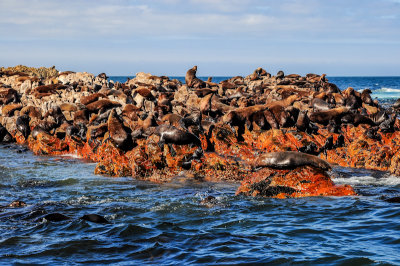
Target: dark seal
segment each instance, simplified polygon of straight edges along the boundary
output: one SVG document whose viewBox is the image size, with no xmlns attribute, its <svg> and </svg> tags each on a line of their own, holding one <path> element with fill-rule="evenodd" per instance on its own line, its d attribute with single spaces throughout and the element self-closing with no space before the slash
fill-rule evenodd
<svg viewBox="0 0 400 266">
<path fill-rule="evenodd" d="M 281 169 L 291 169 L 302 166 L 310 166 L 324 170 L 330 170 L 331 168 L 330 164 L 316 156 L 299 152 L 287 151 L 285 152 L 275 152 L 262 154 L 255 160 L 254 165 L 256 167 L 267 167 Z"/>
</svg>

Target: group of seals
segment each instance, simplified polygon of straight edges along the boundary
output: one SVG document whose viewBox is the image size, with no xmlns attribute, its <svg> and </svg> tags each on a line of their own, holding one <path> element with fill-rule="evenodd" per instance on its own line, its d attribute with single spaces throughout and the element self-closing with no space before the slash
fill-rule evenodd
<svg viewBox="0 0 400 266">
<path fill-rule="evenodd" d="M 332 137 L 323 136 L 325 143 L 318 141 L 312 142 L 302 141 L 300 147 L 296 147 L 301 153 L 278 153 L 261 155 L 255 163 L 256 167 L 294 167 L 307 165 L 325 170 L 330 167 L 313 156 L 344 146 L 350 141 L 344 138 L 345 127 L 362 125 L 367 128 L 365 137 L 378 141 L 382 138 L 380 134 L 393 131 L 396 127 L 396 114 L 400 103 L 396 103 L 391 110 L 385 109 L 372 99 L 370 89 L 359 92 L 351 88 L 342 91 L 335 85 L 329 82 L 325 75 L 308 74 L 304 77 L 294 74 L 285 75 L 283 70 L 274 75 L 259 67 L 251 74 L 246 77 L 236 76 L 217 83 L 212 82 L 211 78 L 204 82 L 196 76 L 198 68 L 194 66 L 187 71 L 184 85 L 181 81 L 163 76 L 159 77 L 144 73 L 138 73 L 136 77 L 123 83 L 109 81 L 106 74 L 102 73 L 95 77 L 82 74 L 65 72 L 50 80 L 39 79 L 32 88 L 24 91 L 18 86 L 5 85 L 0 94 L 4 104 L 2 117 L 7 117 L 5 127 L 0 126 L 0 140 L 6 141 L 12 138 L 7 129 L 14 134 L 18 134 L 27 140 L 34 139 L 41 134 L 47 134 L 62 139 L 67 137 L 83 145 L 87 143 L 93 150 L 105 143 L 112 145 L 122 152 L 128 152 L 147 142 L 142 141 L 148 139 L 155 144 L 153 151 L 161 153 L 162 162 L 156 162 L 165 167 L 164 147 L 168 144 L 171 157 L 177 156 L 175 149 L 173 145 L 190 145 L 192 154 L 184 154 L 177 165 L 183 169 L 191 169 L 193 161 L 201 160 L 205 153 L 216 150 L 214 146 L 216 133 L 226 129 L 239 142 L 245 141 L 245 131 L 257 132 L 280 129 L 284 132 L 297 130 L 306 133 L 298 135 L 312 137 L 324 130 L 340 135 L 335 143 Z M 15 123 L 15 128 L 10 126 L 11 121 Z M 82 79 L 72 80 L 80 75 Z M 0 74 L 0 79 L 4 76 L 9 74 Z M 58 100 L 53 103 L 50 99 Z M 38 99 L 42 99 L 40 105 Z"/>
</svg>

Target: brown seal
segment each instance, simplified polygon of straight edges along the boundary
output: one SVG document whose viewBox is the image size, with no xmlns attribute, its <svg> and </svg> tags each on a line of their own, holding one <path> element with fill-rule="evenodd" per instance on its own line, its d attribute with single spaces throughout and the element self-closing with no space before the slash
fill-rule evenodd
<svg viewBox="0 0 400 266">
<path fill-rule="evenodd" d="M 300 97 L 297 95 L 291 95 L 286 98 L 278 101 L 274 101 L 266 105 L 266 106 L 270 108 L 274 106 L 281 106 L 285 108 L 286 107 L 293 105 L 293 103 L 299 99 Z"/>
<path fill-rule="evenodd" d="M 196 77 L 197 67 L 198 66 L 194 66 L 194 67 L 188 70 L 185 76 L 185 80 L 186 84 L 189 88 L 202 88 L 206 87 L 206 83 Z"/>
<path fill-rule="evenodd" d="M 8 88 L 8 89 L 0 91 L 0 104 L 5 105 L 11 103 L 17 103 L 20 101 L 19 96 L 17 91 L 11 88 Z"/>
<path fill-rule="evenodd" d="M 276 120 L 281 128 L 286 127 L 290 127 L 293 123 L 293 122 L 290 116 L 289 112 L 287 112 L 283 106 L 279 105 L 275 105 L 269 108 L 268 108 L 273 114 Z"/>
<path fill-rule="evenodd" d="M 108 78 L 108 77 L 105 73 L 101 73 L 96 77 L 100 77 L 99 78 L 107 80 Z"/>
<path fill-rule="evenodd" d="M 348 113 L 341 118 L 341 122 L 344 123 L 351 124 L 355 126 L 357 126 L 361 124 L 367 124 L 372 126 L 376 126 L 375 122 L 370 118 L 361 114 L 357 113 Z"/>
<path fill-rule="evenodd" d="M 161 120 L 164 124 L 164 122 L 168 122 L 170 125 L 174 125 L 180 122 L 183 117 L 177 114 L 173 113 L 168 113 L 170 114 L 167 114 L 161 118 Z"/>
<path fill-rule="evenodd" d="M 285 152 L 279 152 L 265 153 L 258 156 L 254 163 L 253 162 L 254 167 L 267 167 L 281 169 L 291 169 L 302 166 L 310 166 L 324 170 L 330 170 L 331 168 L 330 164 L 316 156 L 304 153 L 291 151 L 287 151 Z"/>
<path fill-rule="evenodd" d="M 268 108 L 264 105 L 255 105 L 253 106 L 237 108 L 228 112 L 222 117 L 222 121 L 227 124 L 229 124 L 232 126 L 239 126 L 239 127 L 244 125 L 246 124 L 250 129 L 252 120 L 251 119 L 254 114 L 258 112 L 263 111 Z"/>
<path fill-rule="evenodd" d="M 326 111 L 322 111 L 312 112 L 309 116 L 310 120 L 313 122 L 321 124 L 326 125 L 328 124 L 330 120 L 338 120 L 344 115 L 349 112 L 350 108 L 346 107 L 338 107 Z"/>
<path fill-rule="evenodd" d="M 185 76 L 185 81 L 188 87 L 191 87 L 192 85 L 193 80 L 196 78 L 197 66 L 194 66 L 194 67 L 188 70 Z"/>
<path fill-rule="evenodd" d="M 15 111 L 20 110 L 23 108 L 22 104 L 17 103 L 15 104 L 4 105 L 2 109 L 2 116 L 10 117 L 13 116 Z"/>
<path fill-rule="evenodd" d="M 201 146 L 201 143 L 200 139 L 190 132 L 181 130 L 173 126 L 164 124 L 159 126 L 158 126 L 155 131 L 155 135 L 156 134 L 161 137 L 160 138 L 158 145 L 162 148 L 164 144 L 186 145 L 191 144 L 198 145 L 196 146 Z"/>
<path fill-rule="evenodd" d="M 91 103 L 86 106 L 88 111 L 93 112 L 98 112 L 98 111 L 102 112 L 106 110 L 107 109 L 114 107 L 120 107 L 121 105 L 120 103 L 112 101 L 108 99 L 102 99 Z"/>
<path fill-rule="evenodd" d="M 197 89 L 194 91 L 197 96 L 199 97 L 203 97 L 211 93 L 216 93 L 217 91 L 217 90 L 206 88 L 200 88 L 202 89 Z"/>
<path fill-rule="evenodd" d="M 126 151 L 131 149 L 132 147 L 132 139 L 130 135 L 125 129 L 121 121 L 117 115 L 115 111 L 115 109 L 112 109 L 109 115 L 107 123 L 108 127 L 109 137 L 116 146 L 116 147 Z"/>
<path fill-rule="evenodd" d="M 54 93 L 58 90 L 62 90 L 67 88 L 67 86 L 60 84 L 51 84 L 49 85 L 42 85 L 37 87 L 32 90 L 32 93 L 49 93 L 53 94 Z"/>
<path fill-rule="evenodd" d="M 334 105 L 328 103 L 324 100 L 319 98 L 314 98 L 311 103 L 312 105 L 313 111 L 326 111 L 331 109 L 334 108 Z"/>
<path fill-rule="evenodd" d="M 263 111 L 264 116 L 266 120 L 272 129 L 279 129 L 279 125 L 273 113 L 268 109 L 267 109 Z"/>
<path fill-rule="evenodd" d="M 84 125 L 89 123 L 89 111 L 85 109 L 83 110 L 79 110 L 74 113 L 74 117 L 73 122 L 74 125 L 84 124 Z"/>
<path fill-rule="evenodd" d="M 99 137 L 103 137 L 108 131 L 108 125 L 107 123 L 103 123 L 95 126 L 89 126 L 87 129 L 87 139 L 95 139 Z"/>
<path fill-rule="evenodd" d="M 372 91 L 370 89 L 366 89 L 362 91 L 361 95 L 361 99 L 363 103 L 370 105 L 374 105 L 373 101 L 371 97 L 371 95 Z"/>
<path fill-rule="evenodd" d="M 140 108 L 132 104 L 126 104 L 123 109 L 121 115 L 127 117 L 128 119 L 137 121 L 138 119 L 138 113 L 140 110 Z"/>
<path fill-rule="evenodd" d="M 63 103 L 59 106 L 61 110 L 61 111 L 72 112 L 76 112 L 78 110 L 78 106 L 74 105 L 76 104 L 68 103 Z"/>
<path fill-rule="evenodd" d="M 309 129 L 309 125 L 310 121 L 307 114 L 309 112 L 306 110 L 302 110 L 304 111 L 300 111 L 300 112 L 297 119 L 296 126 L 297 130 L 305 132 Z"/>
<path fill-rule="evenodd" d="M 100 99 L 101 98 L 108 98 L 107 96 L 101 93 L 95 93 L 87 96 L 83 96 L 80 98 L 80 102 L 85 105 L 87 105 Z"/>
<path fill-rule="evenodd" d="M 28 106 L 26 106 L 22 108 L 20 112 L 20 115 L 27 115 L 32 119 L 34 118 L 40 120 L 42 119 L 42 111 L 40 107 Z"/>
</svg>

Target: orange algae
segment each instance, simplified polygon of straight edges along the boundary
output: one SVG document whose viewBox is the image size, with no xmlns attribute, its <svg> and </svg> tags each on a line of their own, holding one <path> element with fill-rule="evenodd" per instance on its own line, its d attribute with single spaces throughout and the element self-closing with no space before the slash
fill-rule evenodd
<svg viewBox="0 0 400 266">
<path fill-rule="evenodd" d="M 158 145 L 159 136 L 152 135 L 147 139 L 136 140 L 137 145 L 130 151 L 124 152 L 117 148 L 110 142 L 101 138 L 84 142 L 79 139 L 67 137 L 60 139 L 47 133 L 39 133 L 36 139 L 29 137 L 27 141 L 18 132 L 15 136 L 16 140 L 20 144 L 25 142 L 35 154 L 46 155 L 59 155 L 69 153 L 75 153 L 80 157 L 98 162 L 94 173 L 112 176 L 131 176 L 135 178 L 161 182 L 170 180 L 182 170 L 183 163 L 189 161 L 190 171 L 197 179 L 209 181 L 236 180 L 244 180 L 246 186 L 242 185 L 241 191 L 245 191 L 245 187 L 249 188 L 249 182 L 260 183 L 260 177 L 256 178 L 259 174 L 251 172 L 250 164 L 260 153 L 291 150 L 295 151 L 311 142 L 315 143 L 318 148 L 322 147 L 329 136 L 333 137 L 335 142 L 340 134 L 331 133 L 324 129 L 320 129 L 317 135 L 312 135 L 292 129 L 273 129 L 265 131 L 247 131 L 243 134 L 244 142 L 238 142 L 235 134 L 228 126 L 216 126 L 209 139 L 201 134 L 202 147 L 213 152 L 204 152 L 204 156 L 200 159 L 190 162 L 189 158 L 198 147 L 186 145 L 164 145 L 163 153 Z M 388 171 L 399 175 L 400 155 L 400 146 L 399 133 L 379 133 L 383 138 L 379 141 L 367 138 L 365 133 L 369 126 L 347 126 L 342 128 L 345 143 L 343 147 L 339 147 L 327 151 L 327 156 L 320 155 L 330 163 L 346 167 L 358 167 L 377 170 Z M 285 173 L 281 178 L 289 176 L 292 180 L 291 186 L 297 191 L 292 193 L 278 193 L 273 197 L 291 197 L 329 195 L 355 195 L 354 191 L 348 186 L 335 186 L 328 175 L 308 168 L 304 170 L 296 170 L 291 174 Z M 283 170 L 270 170 L 267 174 L 278 173 L 274 179 L 278 186 L 284 186 L 278 177 Z M 299 182 L 305 180 L 303 175 L 308 175 L 312 177 L 306 182 Z"/>
<path fill-rule="evenodd" d="M 268 168 L 265 168 L 253 173 L 249 174 L 242 182 L 236 193 L 237 195 L 242 194 L 246 195 L 259 196 L 278 198 L 303 197 L 316 196 L 352 196 L 356 194 L 352 187 L 348 185 L 335 185 L 326 172 L 307 166 L 305 167 L 299 167 L 292 170 L 280 170 Z"/>
</svg>

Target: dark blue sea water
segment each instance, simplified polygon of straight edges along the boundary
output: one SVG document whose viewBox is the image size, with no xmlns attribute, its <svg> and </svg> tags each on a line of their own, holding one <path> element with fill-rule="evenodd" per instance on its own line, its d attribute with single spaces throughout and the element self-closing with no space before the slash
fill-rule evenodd
<svg viewBox="0 0 400 266">
<path fill-rule="evenodd" d="M 198 264 L 259 264 L 381 265 L 400 265 L 400 204 L 384 202 L 380 196 L 392 197 L 400 195 L 400 178 L 381 172 L 348 168 L 334 167 L 332 174 L 336 183 L 353 185 L 360 195 L 355 197 L 317 197 L 294 199 L 273 199 L 255 198 L 233 195 L 239 184 L 229 183 L 201 183 L 179 179 L 169 184 L 157 184 L 135 180 L 130 177 L 116 178 L 97 176 L 93 174 L 95 164 L 72 157 L 57 157 L 35 156 L 23 147 L 16 145 L 0 145 L 0 205 L 6 205 L 17 198 L 29 204 L 22 208 L 0 208 L 0 265 L 17 264 L 48 264 L 52 265 L 97 264 L 135 265 L 142 264 L 181 265 Z M 385 88 L 399 89 L 399 83 L 389 86 L 390 81 L 377 77 L 382 81 L 369 84 L 364 80 L 359 82 L 342 80 L 343 87 L 350 86 L 360 89 L 381 85 L 377 90 Z M 97 224 L 78 219 L 82 214 L 98 213 L 109 220 L 111 224 Z M 71 220 L 59 222 L 45 222 L 40 218 L 46 213 L 58 212 L 70 216 Z M 218 198 L 214 205 L 201 205 L 201 200 L 210 194 Z"/>
</svg>

